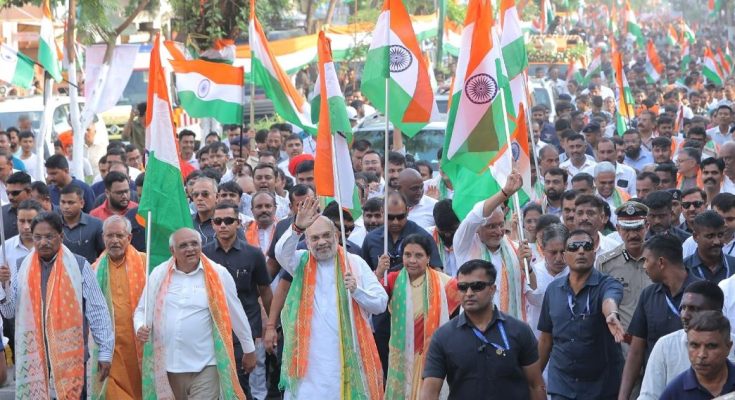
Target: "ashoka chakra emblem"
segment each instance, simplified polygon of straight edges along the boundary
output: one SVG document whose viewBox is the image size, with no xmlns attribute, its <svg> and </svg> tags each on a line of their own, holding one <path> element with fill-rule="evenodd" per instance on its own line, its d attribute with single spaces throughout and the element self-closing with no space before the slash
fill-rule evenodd
<svg viewBox="0 0 735 400">
<path fill-rule="evenodd" d="M 197 89 L 197 96 L 201 98 L 206 97 L 210 91 L 211 83 L 208 79 L 204 79 L 199 82 Z"/>
<path fill-rule="evenodd" d="M 476 104 L 486 104 L 493 100 L 497 94 L 498 90 L 498 86 L 496 80 L 488 74 L 482 73 L 471 76 L 466 82 L 464 91 L 470 101 Z"/>
<path fill-rule="evenodd" d="M 1 47 L 0 48 L 0 59 L 1 59 L 7 62 L 11 62 L 14 61 L 15 57 L 11 52 Z"/>
<path fill-rule="evenodd" d="M 406 47 L 398 45 L 391 45 L 389 48 L 389 66 L 390 72 L 396 73 L 404 71 L 409 68 L 413 61 L 413 57 L 410 51 Z"/>
<path fill-rule="evenodd" d="M 513 141 L 511 144 L 511 149 L 513 161 L 518 161 L 520 154 L 521 151 L 520 146 L 517 141 Z"/>
</svg>

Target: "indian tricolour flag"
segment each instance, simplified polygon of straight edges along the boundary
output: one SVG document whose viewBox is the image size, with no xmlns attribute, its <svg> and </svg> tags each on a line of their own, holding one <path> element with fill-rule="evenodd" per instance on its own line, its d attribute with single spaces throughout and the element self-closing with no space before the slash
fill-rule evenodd
<svg viewBox="0 0 735 400">
<path fill-rule="evenodd" d="M 682 18 L 680 21 L 683 36 L 690 44 L 694 44 L 695 40 L 696 42 L 696 37 L 694 32 L 689 26 Z"/>
<path fill-rule="evenodd" d="M 502 69 L 501 49 L 494 38 L 492 10 L 489 0 L 470 0 L 462 34 L 462 40 L 451 97 L 451 102 L 443 150 L 442 167 L 454 184 L 455 192 L 453 207 L 460 219 L 464 217 L 474 204 L 499 190 L 499 180 L 489 174 L 488 170 L 491 166 L 501 170 L 506 170 L 494 162 L 510 159 L 502 155 L 509 150 L 506 134 L 506 110 L 501 99 L 501 86 L 504 92 L 509 89 L 500 85 L 508 79 L 500 76 Z"/>
<path fill-rule="evenodd" d="M 500 39 L 503 57 L 508 76 L 512 79 L 517 76 L 528 67 L 528 59 L 525 45 L 525 41 L 521 27 L 517 9 L 515 5 L 515 0 L 502 0 L 500 12 L 502 29 Z"/>
<path fill-rule="evenodd" d="M 242 67 L 235 67 L 222 63 L 199 60 L 184 61 L 180 60 L 171 60 L 170 63 L 174 70 L 176 79 L 176 89 L 180 104 L 191 117 L 200 118 L 213 118 L 222 124 L 241 124 L 243 116 L 243 88 L 244 72 Z"/>
<path fill-rule="evenodd" d="M 570 59 L 567 70 L 566 81 L 574 80 L 581 85 L 586 87 L 585 79 L 584 75 L 582 75 L 581 71 L 584 67 L 581 59 L 577 58 L 575 59 Z"/>
<path fill-rule="evenodd" d="M 602 70 L 602 51 L 601 47 L 597 47 L 594 53 L 591 61 L 587 68 L 584 78 L 584 82 L 579 83 L 587 84 L 591 81 L 591 77 L 596 74 L 601 74 Z"/>
<path fill-rule="evenodd" d="M 316 133 L 316 129 L 312 123 L 311 110 L 310 105 L 301 93 L 297 90 L 289 77 L 284 71 L 269 47 L 268 42 L 262 27 L 255 14 L 255 0 L 251 0 L 250 11 L 249 35 L 251 54 L 251 76 L 254 83 L 264 89 L 266 95 L 273 103 L 276 113 L 287 121 L 310 133 Z"/>
<path fill-rule="evenodd" d="M 40 28 L 39 39 L 38 58 L 39 62 L 54 80 L 60 82 L 62 79 L 61 71 L 60 54 L 54 35 L 53 20 L 50 9 L 49 0 L 44 0 L 42 6 L 43 14 Z"/>
<path fill-rule="evenodd" d="M 731 70 L 731 64 L 723 52 L 721 48 L 718 48 L 716 57 L 717 59 L 718 64 L 721 66 L 721 70 L 723 74 L 723 76 L 726 76 L 730 74 Z"/>
<path fill-rule="evenodd" d="M 645 38 L 642 32 L 641 26 L 638 24 L 636 16 L 628 0 L 626 0 L 625 5 L 625 20 L 627 33 L 631 35 L 635 38 L 637 44 L 642 47 L 645 46 Z"/>
<path fill-rule="evenodd" d="M 672 24 L 669 24 L 667 32 L 667 42 L 670 46 L 674 46 L 678 44 L 679 42 L 679 37 L 677 32 L 673 26 Z"/>
<path fill-rule="evenodd" d="M 28 57 L 21 53 L 4 44 L 0 44 L 0 81 L 4 81 L 15 86 L 23 88 L 31 88 L 34 76 L 34 64 Z"/>
<path fill-rule="evenodd" d="M 361 90 L 375 108 L 387 115 L 392 124 L 410 137 L 416 134 L 430 121 L 435 109 L 434 95 L 432 90 L 426 62 L 421 51 L 412 27 L 411 20 L 401 0 L 385 0 L 373 33 L 371 45 L 368 51 L 362 78 Z M 389 95 L 386 103 L 386 83 Z"/>
<path fill-rule="evenodd" d="M 656 50 L 655 45 L 653 41 L 649 39 L 646 50 L 646 63 L 645 65 L 646 79 L 648 83 L 654 83 L 658 81 L 664 72 L 665 68 L 664 64 L 661 62 Z"/>
<path fill-rule="evenodd" d="M 318 37 L 318 64 L 319 74 L 311 108 L 319 110 L 317 141 L 314 170 L 316 194 L 322 196 L 335 197 L 343 208 L 353 209 L 354 204 L 353 199 L 355 191 L 355 185 L 354 174 L 349 149 L 349 144 L 352 140 L 352 130 L 347 114 L 345 100 L 341 91 L 337 74 L 332 58 L 330 41 L 321 30 Z"/>
<path fill-rule="evenodd" d="M 705 47 L 704 53 L 704 57 L 702 70 L 702 74 L 712 83 L 716 85 L 723 85 L 724 79 L 724 75 L 713 54 L 709 47 Z"/>
<path fill-rule="evenodd" d="M 616 117 L 617 132 L 620 136 L 627 129 L 627 125 L 626 121 L 630 121 L 634 116 L 634 100 L 633 95 L 623 68 L 623 62 L 621 53 L 613 50 L 612 61 L 614 72 L 616 85 L 617 107 L 617 119 Z"/>
<path fill-rule="evenodd" d="M 685 71 L 689 68 L 689 64 L 692 60 L 690 53 L 690 45 L 688 41 L 682 41 L 682 46 L 680 58 L 681 59 L 680 64 L 680 70 Z"/>
<path fill-rule="evenodd" d="M 159 33 L 156 37 L 150 57 L 149 79 L 147 100 L 146 127 L 146 148 L 149 154 L 146 170 L 145 190 L 142 195 L 138 210 L 139 217 L 145 219 L 149 210 L 151 211 L 151 221 L 145 221 L 151 225 L 150 261 L 149 270 L 170 258 L 168 238 L 176 230 L 183 227 L 192 227 L 192 221 L 182 178 L 182 165 L 185 161 L 180 160 L 172 111 L 160 51 L 162 45 Z"/>
<path fill-rule="evenodd" d="M 553 22 L 554 18 L 554 14 L 553 7 L 550 0 L 541 0 L 540 30 L 542 34 L 547 32 L 551 23 Z"/>
</svg>

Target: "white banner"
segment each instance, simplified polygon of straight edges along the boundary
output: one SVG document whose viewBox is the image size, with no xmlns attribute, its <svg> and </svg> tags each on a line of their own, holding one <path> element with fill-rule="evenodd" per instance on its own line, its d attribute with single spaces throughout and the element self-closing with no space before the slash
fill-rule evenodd
<svg viewBox="0 0 735 400">
<path fill-rule="evenodd" d="M 103 59 L 107 45 L 94 45 L 86 48 L 86 61 L 84 94 L 86 99 L 86 103 L 82 118 L 84 124 L 89 124 L 95 114 L 109 110 L 118 102 L 132 74 L 136 58 L 139 48 L 139 44 L 125 44 L 116 46 L 109 65 L 103 65 Z"/>
</svg>

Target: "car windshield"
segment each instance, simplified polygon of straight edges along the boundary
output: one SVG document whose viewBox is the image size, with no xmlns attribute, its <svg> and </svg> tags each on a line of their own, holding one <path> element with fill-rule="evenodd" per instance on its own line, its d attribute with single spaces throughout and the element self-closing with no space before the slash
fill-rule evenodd
<svg viewBox="0 0 735 400">
<path fill-rule="evenodd" d="M 117 105 L 135 105 L 146 101 L 147 97 L 148 75 L 149 75 L 147 70 L 135 70 L 132 74 Z"/>
<path fill-rule="evenodd" d="M 444 140 L 444 131 L 440 129 L 423 129 L 412 138 L 403 135 L 403 139 L 407 154 L 413 155 L 416 161 L 423 160 L 430 162 L 434 170 L 438 170 L 437 149 L 442 148 Z M 384 130 L 361 130 L 355 133 L 355 139 L 367 139 L 371 144 L 373 149 L 382 154 L 384 147 Z M 391 137 L 390 143 L 392 146 L 392 134 Z"/>
<path fill-rule="evenodd" d="M 548 91 L 542 88 L 536 87 L 533 91 L 534 105 L 541 105 L 539 104 L 545 105 L 549 108 L 551 105 L 551 100 L 549 96 Z"/>
<path fill-rule="evenodd" d="M 10 127 L 18 127 L 18 118 L 23 115 L 29 116 L 32 122 L 32 127 L 35 129 L 40 129 L 40 125 L 42 117 L 42 112 L 38 111 L 32 112 L 25 111 L 21 112 L 12 112 L 0 113 L 0 129 L 5 130 Z"/>
</svg>

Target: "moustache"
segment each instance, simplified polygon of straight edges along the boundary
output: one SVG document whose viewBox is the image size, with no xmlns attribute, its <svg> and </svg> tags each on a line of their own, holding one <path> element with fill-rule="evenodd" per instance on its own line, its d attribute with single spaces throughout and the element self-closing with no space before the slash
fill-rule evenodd
<svg viewBox="0 0 735 400">
<path fill-rule="evenodd" d="M 705 184 L 710 183 L 715 184 L 718 182 L 713 178 L 708 178 L 704 179 L 703 183 Z"/>
</svg>

